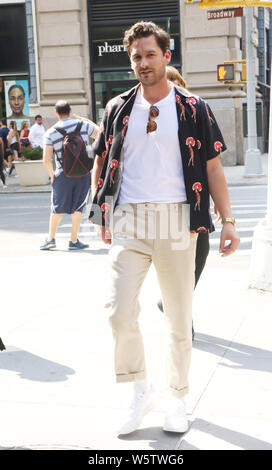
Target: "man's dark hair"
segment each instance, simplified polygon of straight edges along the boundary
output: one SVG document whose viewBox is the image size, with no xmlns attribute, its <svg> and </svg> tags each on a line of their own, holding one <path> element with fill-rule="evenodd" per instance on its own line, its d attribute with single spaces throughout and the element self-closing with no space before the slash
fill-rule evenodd
<svg viewBox="0 0 272 470">
<path fill-rule="evenodd" d="M 15 84 L 11 86 L 8 91 L 8 96 L 10 96 L 11 91 L 16 88 L 18 88 L 23 94 L 25 98 L 25 92 L 24 88 L 21 85 Z"/>
<path fill-rule="evenodd" d="M 6 118 L 2 118 L 1 117 L 0 122 L 2 122 L 2 125 L 6 126 L 7 125 L 7 121 Z"/>
<path fill-rule="evenodd" d="M 35 120 L 39 119 L 37 118 L 42 118 L 42 116 L 38 114 L 38 115 L 35 116 Z"/>
<path fill-rule="evenodd" d="M 69 115 L 71 110 L 71 108 L 68 102 L 64 100 L 61 100 L 56 103 L 55 108 L 56 112 L 61 116 L 65 115 Z"/>
<path fill-rule="evenodd" d="M 129 57 L 131 54 L 131 45 L 135 40 L 143 37 L 147 37 L 151 35 L 154 35 L 158 45 L 162 50 L 163 54 L 169 49 L 170 45 L 170 38 L 169 34 L 153 22 L 140 21 L 132 26 L 129 30 L 126 30 L 124 36 L 123 43 L 127 50 Z"/>
</svg>

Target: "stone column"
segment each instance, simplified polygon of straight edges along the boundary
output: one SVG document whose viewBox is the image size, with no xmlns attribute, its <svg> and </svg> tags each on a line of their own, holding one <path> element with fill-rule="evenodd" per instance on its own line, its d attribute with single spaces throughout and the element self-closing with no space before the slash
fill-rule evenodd
<svg viewBox="0 0 272 470">
<path fill-rule="evenodd" d="M 89 55 L 86 0 L 36 0 L 36 15 L 38 50 L 40 78 L 40 109 L 35 108 L 35 113 L 40 112 L 45 118 L 46 126 L 50 125 L 55 121 L 54 104 L 59 98 L 67 99 L 76 113 L 85 116 L 89 116 L 91 99 Z"/>
<path fill-rule="evenodd" d="M 224 165 L 244 164 L 244 148 L 243 127 L 242 104 L 246 97 L 244 85 L 226 85 L 217 81 L 217 65 L 225 61 L 242 59 L 242 51 L 240 47 L 242 36 L 242 18 L 207 20 L 207 10 L 199 10 L 198 0 L 191 4 L 187 4 L 183 1 L 180 2 L 181 8 L 182 62 L 182 72 L 187 82 L 189 90 L 207 100 L 213 110 L 226 142 L 228 149 L 222 156 L 222 161 Z M 240 78 L 241 65 L 237 65 L 236 80 Z"/>
</svg>

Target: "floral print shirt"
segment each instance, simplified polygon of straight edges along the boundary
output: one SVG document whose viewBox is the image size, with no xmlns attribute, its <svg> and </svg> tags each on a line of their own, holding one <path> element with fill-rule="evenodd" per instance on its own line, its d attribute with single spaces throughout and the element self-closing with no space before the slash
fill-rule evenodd
<svg viewBox="0 0 272 470">
<path fill-rule="evenodd" d="M 209 193 L 206 166 L 206 161 L 220 155 L 226 148 L 223 138 L 214 116 L 208 104 L 197 96 L 192 95 L 185 89 L 175 86 L 176 109 L 179 126 L 178 133 L 185 185 L 188 205 L 190 203 L 190 232 L 210 232 L 214 230 L 209 208 Z M 105 226 L 108 214 L 112 213 L 117 203 L 122 179 L 122 149 L 129 122 L 130 114 L 135 100 L 139 85 L 109 101 L 106 107 L 100 128 L 100 131 L 93 146 L 94 153 L 104 159 L 104 163 L 98 183 L 97 191 L 94 197 L 90 215 L 90 219 L 93 223 Z"/>
</svg>

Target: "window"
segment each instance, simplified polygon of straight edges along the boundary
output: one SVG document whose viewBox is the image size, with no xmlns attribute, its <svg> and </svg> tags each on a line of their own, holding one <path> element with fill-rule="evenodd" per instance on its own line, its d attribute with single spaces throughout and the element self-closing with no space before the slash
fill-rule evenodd
<svg viewBox="0 0 272 470">
<path fill-rule="evenodd" d="M 0 5 L 0 37 L 1 51 L 0 70 L 0 74 L 4 75 L 19 73 L 28 73 L 29 66 L 28 63 L 28 55 L 27 34 L 26 23 L 25 4 L 18 4 L 16 5 Z"/>
</svg>

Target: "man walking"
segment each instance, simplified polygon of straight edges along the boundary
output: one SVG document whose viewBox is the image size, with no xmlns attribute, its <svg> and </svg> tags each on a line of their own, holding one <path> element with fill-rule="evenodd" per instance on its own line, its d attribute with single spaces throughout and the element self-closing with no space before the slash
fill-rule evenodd
<svg viewBox="0 0 272 470">
<path fill-rule="evenodd" d="M 86 146 L 89 136 L 96 137 L 98 127 L 91 121 L 87 120 L 81 121 L 70 117 L 72 109 L 67 101 L 62 100 L 57 102 L 55 108 L 57 116 L 59 120 L 57 124 L 46 131 L 44 138 L 44 146 L 43 159 L 45 167 L 51 180 L 52 188 L 52 202 L 49 226 L 49 235 L 45 242 L 40 248 L 42 250 L 48 250 L 56 247 L 55 235 L 59 224 L 62 218 L 64 213 L 71 214 L 72 220 L 72 224 L 71 239 L 68 246 L 68 250 L 80 250 L 88 247 L 88 245 L 83 243 L 78 240 L 78 233 L 82 218 L 82 212 L 85 206 L 90 188 L 90 171 L 86 170 L 85 175 L 76 177 L 68 176 L 64 172 L 64 160 L 63 149 L 65 136 L 74 133 L 80 133 L 79 146 L 84 147 L 82 151 L 86 152 Z M 57 170 L 53 173 L 52 161 L 53 152 L 55 152 L 56 157 L 55 161 Z M 71 166 L 75 166 L 76 162 Z"/>
<path fill-rule="evenodd" d="M 45 129 L 43 125 L 42 116 L 40 115 L 36 115 L 35 117 L 35 121 L 34 125 L 31 126 L 28 138 L 32 147 L 34 148 L 37 147 L 43 148 L 43 140 L 45 132 Z"/>
<path fill-rule="evenodd" d="M 175 432 L 185 432 L 188 427 L 184 397 L 189 391 L 188 377 L 192 345 L 192 298 L 194 286 L 195 251 L 198 232 L 214 230 L 209 210 L 209 193 L 222 217 L 223 225 L 220 242 L 220 251 L 224 257 L 234 252 L 238 246 L 239 240 L 232 217 L 227 187 L 219 156 L 226 147 L 214 117 L 207 103 L 182 88 L 167 82 L 166 67 L 171 58 L 169 35 L 152 22 L 139 22 L 125 32 L 124 42 L 135 74 L 140 83 L 134 88 L 110 101 L 106 107 L 99 135 L 94 145 L 96 155 L 92 176 L 93 205 L 90 217 L 94 223 L 101 226 L 101 235 L 105 243 L 112 243 L 110 252 L 111 285 L 110 296 L 107 304 L 115 345 L 115 370 L 117 383 L 132 382 L 133 397 L 129 408 L 119 423 L 118 434 L 127 434 L 137 429 L 143 417 L 154 405 L 154 388 L 147 376 L 142 338 L 138 323 L 139 308 L 138 299 L 140 288 L 152 262 L 156 270 L 161 290 L 166 320 L 169 328 L 169 402 L 163 430 Z M 176 235 L 171 228 L 172 219 L 182 230 L 178 245 Z M 113 212 L 113 234 L 108 225 L 108 215 Z M 187 227 L 185 216 L 188 206 L 191 219 Z M 124 224 L 120 223 L 125 213 Z M 167 231 L 167 237 L 161 235 Z"/>
</svg>

